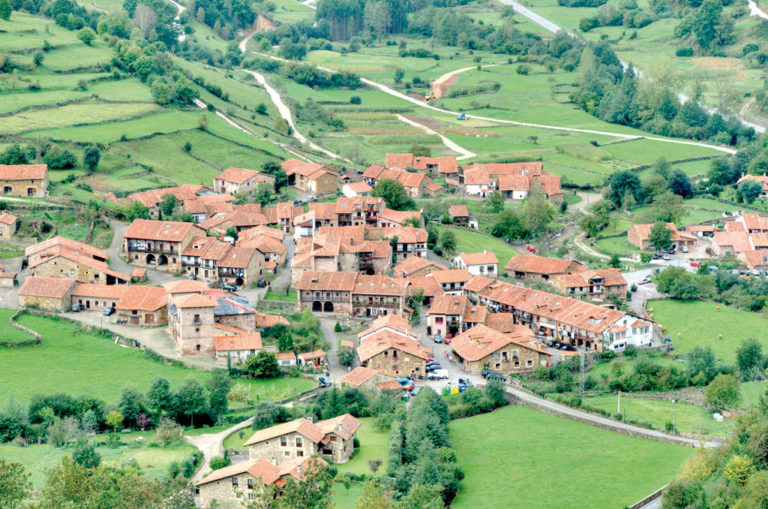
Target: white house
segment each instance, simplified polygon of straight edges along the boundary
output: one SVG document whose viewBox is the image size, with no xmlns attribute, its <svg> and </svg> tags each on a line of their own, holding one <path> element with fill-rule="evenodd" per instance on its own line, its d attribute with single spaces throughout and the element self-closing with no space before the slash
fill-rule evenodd
<svg viewBox="0 0 768 509">
<path fill-rule="evenodd" d="M 466 170 L 464 174 L 464 178 L 465 190 L 468 195 L 480 196 L 484 198 L 492 191 L 495 189 L 495 182 L 492 182 L 487 171 L 481 168 Z"/>
<path fill-rule="evenodd" d="M 262 349 L 262 342 L 260 333 L 256 332 L 249 332 L 247 333 L 229 336 L 218 336 L 214 337 L 214 346 L 217 359 L 225 359 L 229 358 L 232 364 L 244 364 L 249 356 L 257 355 Z"/>
<path fill-rule="evenodd" d="M 624 350 L 628 345 L 632 345 L 638 348 L 652 346 L 653 338 L 652 324 L 648 322 L 631 315 L 624 315 L 621 319 L 603 333 L 604 344 L 606 348 L 619 352 Z"/>
<path fill-rule="evenodd" d="M 276 354 L 277 363 L 282 367 L 288 367 L 296 365 L 296 357 L 295 353 L 291 352 L 283 352 Z"/>
<path fill-rule="evenodd" d="M 345 197 L 369 196 L 372 191 L 372 187 L 368 183 L 361 181 L 357 182 L 353 182 L 346 184 L 342 187 L 342 192 Z"/>
<path fill-rule="evenodd" d="M 498 259 L 494 253 L 484 250 L 483 252 L 471 253 L 462 253 L 455 257 L 453 261 L 454 268 L 462 269 L 467 269 L 471 275 L 475 276 L 498 277 Z"/>
</svg>

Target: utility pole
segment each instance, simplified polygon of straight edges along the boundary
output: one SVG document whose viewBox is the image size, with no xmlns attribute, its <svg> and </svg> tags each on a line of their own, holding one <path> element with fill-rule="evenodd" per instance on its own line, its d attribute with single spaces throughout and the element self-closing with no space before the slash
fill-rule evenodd
<svg viewBox="0 0 768 509">
<path fill-rule="evenodd" d="M 580 350 L 580 388 L 579 386 L 580 392 L 580 401 L 583 402 L 584 398 L 584 384 L 585 380 L 584 375 L 585 370 L 584 367 L 584 360 L 585 352 L 583 344 Z"/>
<path fill-rule="evenodd" d="M 676 436 L 676 399 L 673 399 L 673 432 Z"/>
<path fill-rule="evenodd" d="M 621 412 L 621 408 L 620 397 L 621 391 L 619 390 L 617 390 L 617 414 L 620 414 Z"/>
</svg>

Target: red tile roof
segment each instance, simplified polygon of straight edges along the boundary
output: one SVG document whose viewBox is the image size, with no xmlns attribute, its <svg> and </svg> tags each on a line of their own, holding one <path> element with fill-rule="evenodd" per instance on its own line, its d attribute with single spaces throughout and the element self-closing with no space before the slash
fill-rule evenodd
<svg viewBox="0 0 768 509">
<path fill-rule="evenodd" d="M 262 342 L 260 333 L 256 332 L 250 332 L 248 333 L 230 336 L 214 336 L 214 349 L 217 351 L 232 351 L 255 350 L 262 350 Z"/>
<path fill-rule="evenodd" d="M 18 165 L 0 165 L 0 180 L 35 180 L 44 179 L 48 172 L 48 168 L 47 164 L 22 164 Z"/>
<path fill-rule="evenodd" d="M 113 285 L 91 284 L 81 283 L 76 285 L 72 293 L 72 296 L 97 298 L 120 299 L 125 294 L 129 287 L 128 285 Z"/>
<path fill-rule="evenodd" d="M 447 268 L 423 257 L 411 256 L 396 265 L 393 269 L 396 274 L 406 277 L 420 270 L 429 268 L 431 272 L 439 270 L 446 270 Z"/>
<path fill-rule="evenodd" d="M 255 170 L 231 167 L 214 177 L 214 180 L 221 180 L 237 184 L 242 184 L 249 180 L 253 179 L 257 182 L 264 182 L 263 178 L 259 177 L 260 173 Z"/>
<path fill-rule="evenodd" d="M 512 257 L 506 265 L 505 270 L 509 272 L 521 272 L 539 274 L 562 274 L 571 271 L 587 270 L 585 266 L 576 260 L 566 259 L 564 260 L 524 254 L 519 254 Z"/>
<path fill-rule="evenodd" d="M 171 295 L 182 293 L 203 293 L 210 289 L 205 281 L 184 279 L 162 284 L 163 288 Z"/>
<path fill-rule="evenodd" d="M 0 213 L 0 223 L 4 224 L 11 225 L 17 221 L 17 216 L 10 214 L 6 213 L 2 213 L 1 215 Z"/>
<path fill-rule="evenodd" d="M 24 282 L 17 293 L 21 296 L 52 298 L 62 298 L 75 286 L 76 281 L 71 279 L 55 278 L 39 277 L 29 276 Z"/>
<path fill-rule="evenodd" d="M 418 340 L 413 339 L 409 339 L 386 330 L 383 330 L 361 340 L 360 344 L 357 349 L 359 360 L 364 362 L 381 353 L 390 349 L 394 349 L 411 355 L 418 358 L 425 360 L 432 355 L 431 351 L 421 346 Z"/>
<path fill-rule="evenodd" d="M 462 358 L 469 361 L 479 361 L 489 356 L 507 345 L 513 344 L 536 352 L 545 355 L 550 355 L 546 350 L 532 344 L 535 340 L 533 333 L 528 327 L 520 326 L 515 327 L 514 333 L 505 334 L 481 324 L 473 327 L 455 337 L 452 341 L 450 346 Z"/>
<path fill-rule="evenodd" d="M 207 294 L 196 294 L 198 293 L 181 298 L 176 305 L 177 307 L 182 309 L 216 307 L 217 305 L 217 299 Z"/>
<path fill-rule="evenodd" d="M 491 251 L 483 251 L 485 252 L 467 253 L 461 253 L 459 256 L 466 266 L 498 264 L 498 260 L 495 254 Z"/>
<path fill-rule="evenodd" d="M 167 304 L 167 292 L 162 288 L 148 286 L 130 285 L 123 296 L 117 303 L 116 308 L 120 310 L 128 310 L 155 311 L 163 307 Z"/>
<path fill-rule="evenodd" d="M 469 212 L 467 206 L 463 204 L 459 204 L 455 205 L 449 205 L 449 213 L 452 218 L 463 217 L 469 217 Z"/>
<path fill-rule="evenodd" d="M 562 275 L 558 276 L 564 288 L 579 287 L 584 287 L 589 286 L 589 281 L 596 278 L 601 278 L 604 280 L 603 285 L 608 287 L 613 286 L 626 286 L 627 282 L 619 269 L 611 268 L 607 269 L 588 270 L 580 272 Z"/>
<path fill-rule="evenodd" d="M 428 315 L 463 315 L 466 307 L 467 307 L 467 295 L 442 295 L 434 298 L 429 308 Z"/>
<path fill-rule="evenodd" d="M 352 292 L 353 294 L 362 295 L 375 295 L 398 296 L 404 296 L 407 291 L 408 284 L 407 280 L 397 279 L 382 275 L 366 275 L 358 274 Z"/>
<path fill-rule="evenodd" d="M 159 221 L 140 219 L 136 219 L 129 227 L 123 237 L 128 239 L 151 240 L 173 242 L 180 242 L 192 229 L 198 229 L 193 223 L 174 221 Z"/>
<path fill-rule="evenodd" d="M 234 268 L 246 269 L 256 254 L 257 249 L 253 247 L 231 247 L 225 256 L 219 261 L 218 267 Z"/>
<path fill-rule="evenodd" d="M 293 433 L 298 433 L 315 443 L 319 442 L 324 438 L 324 434 L 319 427 L 308 420 L 303 418 L 298 419 L 257 431 L 243 444 L 248 446 Z"/>
<path fill-rule="evenodd" d="M 381 375 L 386 376 L 376 370 L 363 366 L 358 366 L 338 380 L 343 384 L 347 384 L 353 386 L 358 387 L 378 374 Z"/>
<path fill-rule="evenodd" d="M 448 269 L 432 272 L 431 274 L 439 284 L 443 284 L 468 282 L 472 277 L 467 269 Z"/>
<path fill-rule="evenodd" d="M 350 291 L 354 290 L 357 273 L 353 272 L 338 272 L 334 273 L 307 271 L 302 276 L 299 282 L 295 287 L 299 290 L 323 290 Z"/>
</svg>

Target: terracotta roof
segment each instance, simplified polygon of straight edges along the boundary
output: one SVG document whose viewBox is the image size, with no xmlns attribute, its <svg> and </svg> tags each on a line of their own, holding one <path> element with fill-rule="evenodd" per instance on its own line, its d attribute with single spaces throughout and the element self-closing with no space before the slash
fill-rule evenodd
<svg viewBox="0 0 768 509">
<path fill-rule="evenodd" d="M 402 274 L 405 278 L 412 274 L 423 269 L 430 268 L 432 271 L 448 269 L 447 268 L 423 257 L 411 256 L 396 265 L 393 269 L 396 274 Z"/>
<path fill-rule="evenodd" d="M 131 273 L 131 278 L 142 278 L 146 276 L 146 269 L 142 268 L 135 268 Z"/>
<path fill-rule="evenodd" d="M 382 275 L 365 275 L 359 274 L 356 279 L 354 289 L 353 287 L 352 294 L 398 296 L 404 296 L 407 290 L 408 282 L 402 279 L 397 279 Z"/>
<path fill-rule="evenodd" d="M 201 237 L 195 237 L 191 240 L 182 253 L 183 256 L 192 257 L 199 257 L 208 260 L 213 260 L 218 261 L 225 257 L 227 253 L 232 247 L 230 243 L 219 240 L 213 237 L 199 236 Z"/>
<path fill-rule="evenodd" d="M 512 257 L 506 265 L 505 270 L 509 272 L 520 272 L 540 274 L 561 274 L 573 271 L 586 270 L 585 266 L 576 260 L 566 259 L 564 260 L 524 254 L 519 254 Z"/>
<path fill-rule="evenodd" d="M 498 260 L 494 252 L 490 251 L 483 251 L 485 252 L 467 253 L 461 253 L 459 256 L 466 266 L 498 264 Z"/>
<path fill-rule="evenodd" d="M 177 307 L 182 309 L 195 308 L 216 307 L 218 300 L 209 295 L 196 293 L 182 298 L 176 305 Z"/>
<path fill-rule="evenodd" d="M 634 231 L 636 232 L 639 238 L 643 241 L 647 240 L 650 234 L 653 224 L 636 224 L 629 227 L 628 233 Z M 672 232 L 671 240 L 680 240 L 679 234 L 677 229 L 673 223 L 666 223 L 666 228 Z"/>
<path fill-rule="evenodd" d="M 382 228 L 384 236 L 391 238 L 397 236 L 398 240 L 398 244 L 426 243 L 428 236 L 427 232 L 424 228 L 408 227 L 392 227 L 388 228 Z"/>
<path fill-rule="evenodd" d="M 424 277 L 409 277 L 407 279 L 411 286 L 411 293 L 415 294 L 422 290 L 424 297 L 433 297 L 444 294 L 441 286 L 434 278 L 431 273 Z"/>
<path fill-rule="evenodd" d="M 468 282 L 472 277 L 467 269 L 446 269 L 444 270 L 436 271 L 431 273 L 432 277 L 434 277 L 437 282 L 441 284 L 455 283 Z"/>
<path fill-rule="evenodd" d="M 746 230 L 745 225 L 738 221 L 729 221 L 724 223 L 725 231 L 728 232 L 745 232 Z"/>
<path fill-rule="evenodd" d="M 327 173 L 336 176 L 336 171 L 330 167 L 311 162 L 306 162 L 293 159 L 287 159 L 280 165 L 287 175 L 299 174 L 305 176 L 310 179 L 316 179 Z"/>
<path fill-rule="evenodd" d="M 467 295 L 444 295 L 434 298 L 429 308 L 428 315 L 463 315 L 466 307 L 467 307 Z"/>
<path fill-rule="evenodd" d="M 423 214 L 419 211 L 398 211 L 386 208 L 385 208 L 379 212 L 379 221 L 386 220 L 399 225 L 404 225 L 406 221 L 413 218 L 420 220 Z"/>
<path fill-rule="evenodd" d="M 255 170 L 231 167 L 214 177 L 214 180 L 221 180 L 237 184 L 242 184 L 249 180 L 253 179 L 258 182 L 264 182 L 264 179 L 259 177 L 260 173 Z"/>
<path fill-rule="evenodd" d="M 244 230 L 239 233 L 238 240 L 241 241 L 247 239 L 258 239 L 262 237 L 266 237 L 281 243 L 284 239 L 285 235 L 280 229 L 270 227 L 265 225 L 261 225 L 248 229 Z"/>
<path fill-rule="evenodd" d="M 486 317 L 485 324 L 488 327 L 497 331 L 504 333 L 512 332 L 515 328 L 514 319 L 514 315 L 511 313 L 506 313 L 500 312 L 498 313 L 488 313 Z"/>
<path fill-rule="evenodd" d="M 309 352 L 301 353 L 296 356 L 304 361 L 307 361 L 315 359 L 321 359 L 326 357 L 327 352 L 323 350 L 317 350 Z"/>
<path fill-rule="evenodd" d="M 230 223 L 237 229 L 250 228 L 269 224 L 269 220 L 264 213 L 236 209 L 231 212 L 214 216 L 200 223 L 200 227 L 207 230 Z"/>
<path fill-rule="evenodd" d="M 477 169 L 464 169 L 464 185 L 471 185 L 488 186 L 490 183 L 490 178 L 487 171 L 478 167 Z"/>
<path fill-rule="evenodd" d="M 565 288 L 589 286 L 589 281 L 596 278 L 603 278 L 603 286 L 626 286 L 627 282 L 619 269 L 611 268 L 607 269 L 588 270 L 574 273 L 557 276 Z"/>
<path fill-rule="evenodd" d="M 105 251 L 92 246 L 88 244 L 63 237 L 57 236 L 30 246 L 25 249 L 25 256 L 30 257 L 40 252 L 49 250 L 55 247 L 64 247 L 70 250 L 81 252 L 91 257 L 105 260 L 109 257 Z"/>
<path fill-rule="evenodd" d="M 237 245 L 241 247 L 255 248 L 265 254 L 273 253 L 278 254 L 283 254 L 287 252 L 287 247 L 280 241 L 268 236 L 262 236 L 261 238 L 241 239 L 238 240 Z"/>
<path fill-rule="evenodd" d="M 306 271 L 302 276 L 299 282 L 295 287 L 299 290 L 323 290 L 350 291 L 354 290 L 357 273 L 353 272 L 342 272 L 328 273 L 324 272 Z"/>
<path fill-rule="evenodd" d="M 410 325 L 407 319 L 399 315 L 391 313 L 374 319 L 370 327 L 358 334 L 358 338 L 362 339 L 379 331 L 389 329 L 402 334 L 402 335 L 409 336 L 414 338 L 418 337 Z"/>
<path fill-rule="evenodd" d="M 1 215 L 0 213 L 0 223 L 4 224 L 11 225 L 17 221 L 17 216 L 10 214 L 6 213 L 2 213 Z"/>
<path fill-rule="evenodd" d="M 517 175 L 534 176 L 543 174 L 543 162 L 520 162 L 518 163 L 475 163 L 464 168 L 464 172 L 476 169 L 483 169 L 490 175 L 494 176 L 509 175 Z"/>
<path fill-rule="evenodd" d="M 464 292 L 469 292 L 478 293 L 488 286 L 488 285 L 492 284 L 497 280 L 481 276 L 473 276 L 463 287 Z"/>
<path fill-rule="evenodd" d="M 744 231 L 737 231 L 733 232 L 714 232 L 713 240 L 719 247 L 731 247 L 735 253 L 739 253 L 751 250 L 749 234 Z"/>
<path fill-rule="evenodd" d="M 253 247 L 231 247 L 225 256 L 219 261 L 218 267 L 239 268 L 247 268 L 256 253 L 257 249 Z"/>
<path fill-rule="evenodd" d="M 296 360 L 296 356 L 294 352 L 280 352 L 276 354 L 276 359 L 279 360 L 292 359 Z"/>
<path fill-rule="evenodd" d="M 81 283 L 76 285 L 72 293 L 72 296 L 97 298 L 120 299 L 125 294 L 129 287 L 128 285 L 111 285 L 93 284 Z"/>
<path fill-rule="evenodd" d="M 303 418 L 298 419 L 257 431 L 243 445 L 248 446 L 260 443 L 265 441 L 292 433 L 298 433 L 315 443 L 320 442 L 324 437 L 324 435 L 317 425 Z"/>
<path fill-rule="evenodd" d="M 203 293 L 209 290 L 208 284 L 203 281 L 184 279 L 162 284 L 163 288 L 171 295 L 182 293 Z"/>
<path fill-rule="evenodd" d="M 529 191 L 531 186 L 530 182 L 528 177 L 521 175 L 503 175 L 498 177 L 498 186 L 500 191 Z"/>
<path fill-rule="evenodd" d="M 540 354 L 549 355 L 548 351 L 528 343 L 536 340 L 533 333 L 528 327 L 520 326 L 515 327 L 514 333 L 505 334 L 481 324 L 473 327 L 455 337 L 451 342 L 450 346 L 462 358 L 469 361 L 479 361 L 506 346 L 512 344 L 535 351 Z"/>
<path fill-rule="evenodd" d="M 339 381 L 342 383 L 358 387 L 378 374 L 384 375 L 383 374 L 373 369 L 362 366 L 358 366 L 342 377 Z"/>
<path fill-rule="evenodd" d="M 485 323 L 487 317 L 488 311 L 486 306 L 478 305 L 468 305 L 465 309 L 462 321 L 466 323 Z"/>
<path fill-rule="evenodd" d="M 380 382 L 375 385 L 381 390 L 395 391 L 399 391 L 403 390 L 403 386 L 396 380 L 388 380 L 390 381 Z"/>
<path fill-rule="evenodd" d="M 0 180 L 34 180 L 43 179 L 46 177 L 48 170 L 47 164 L 22 164 L 18 165 L 0 165 Z"/>
<path fill-rule="evenodd" d="M 459 204 L 455 205 L 449 205 L 449 213 L 452 218 L 463 217 L 469 217 L 469 212 L 467 206 L 463 204 Z"/>
<path fill-rule="evenodd" d="M 256 332 L 248 332 L 250 333 L 230 336 L 214 336 L 214 347 L 216 351 L 231 351 L 254 350 L 262 350 L 262 342 L 260 333 Z"/>
<path fill-rule="evenodd" d="M 289 322 L 286 318 L 280 315 L 274 315 L 257 312 L 255 318 L 255 323 L 256 327 L 265 328 L 269 328 L 276 325 L 280 324 L 288 326 Z"/>
<path fill-rule="evenodd" d="M 173 242 L 180 242 L 193 229 L 198 229 L 193 223 L 174 221 L 157 221 L 141 219 L 136 219 L 128 228 L 123 237 L 128 239 L 151 240 Z"/>
<path fill-rule="evenodd" d="M 347 413 L 333 418 L 317 422 L 316 425 L 324 435 L 335 434 L 339 436 L 344 440 L 349 440 L 359 428 L 362 423 L 355 417 Z"/>
<path fill-rule="evenodd" d="M 741 219 L 746 227 L 749 231 L 755 230 L 762 231 L 768 231 L 768 217 L 762 216 L 756 213 L 746 213 L 741 216 Z"/>
<path fill-rule="evenodd" d="M 162 288 L 148 286 L 130 285 L 123 296 L 117 303 L 116 308 L 120 310 L 131 310 L 154 311 L 164 307 L 167 303 L 167 292 Z"/>
<path fill-rule="evenodd" d="M 258 458 L 256 459 L 239 462 L 220 469 L 215 470 L 195 485 L 202 485 L 239 475 L 247 473 L 258 479 L 266 485 L 270 485 L 280 479 L 280 471 L 278 467 L 274 465 L 264 458 Z"/>
<path fill-rule="evenodd" d="M 357 350 L 361 363 L 381 353 L 390 349 L 394 349 L 425 360 L 432 355 L 431 351 L 421 346 L 418 340 L 406 338 L 402 336 L 386 330 L 383 330 L 361 340 Z"/>
<path fill-rule="evenodd" d="M 18 295 L 33 297 L 58 298 L 63 298 L 75 285 L 76 281 L 71 279 L 55 278 L 39 277 L 29 276 L 24 282 L 18 292 Z"/>
<path fill-rule="evenodd" d="M 684 229 L 690 232 L 715 232 L 717 228 L 713 225 L 689 225 L 684 227 Z"/>
<path fill-rule="evenodd" d="M 455 157 L 415 157 L 411 154 L 393 154 L 387 153 L 385 165 L 390 168 L 403 170 L 407 168 L 411 168 L 421 170 L 426 170 L 428 165 L 438 165 L 438 171 L 441 173 L 454 173 L 458 172 L 458 165 Z"/>
<path fill-rule="evenodd" d="M 352 182 L 345 185 L 349 190 L 356 194 L 370 193 L 372 190 L 371 186 L 365 182 L 361 181 L 359 182 Z"/>
<path fill-rule="evenodd" d="M 124 199 L 116 201 L 128 204 L 136 200 L 151 209 L 157 206 L 162 200 L 165 195 L 171 195 L 177 198 L 183 204 L 199 198 L 198 193 L 207 188 L 201 185 L 186 184 L 181 186 L 150 189 L 145 191 L 130 194 Z"/>
<path fill-rule="evenodd" d="M 356 343 L 352 340 L 347 339 L 343 339 L 339 342 L 341 347 L 354 348 Z"/>
</svg>

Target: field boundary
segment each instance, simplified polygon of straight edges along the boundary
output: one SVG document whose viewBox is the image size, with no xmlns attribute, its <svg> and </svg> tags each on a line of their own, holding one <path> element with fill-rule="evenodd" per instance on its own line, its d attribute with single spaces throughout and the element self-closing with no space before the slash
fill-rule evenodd
<svg viewBox="0 0 768 509">
<path fill-rule="evenodd" d="M 658 489 L 632 505 L 627 509 L 641 509 L 650 503 L 660 498 L 663 494 L 664 490 L 666 490 L 669 485 L 667 484 Z"/>
</svg>

